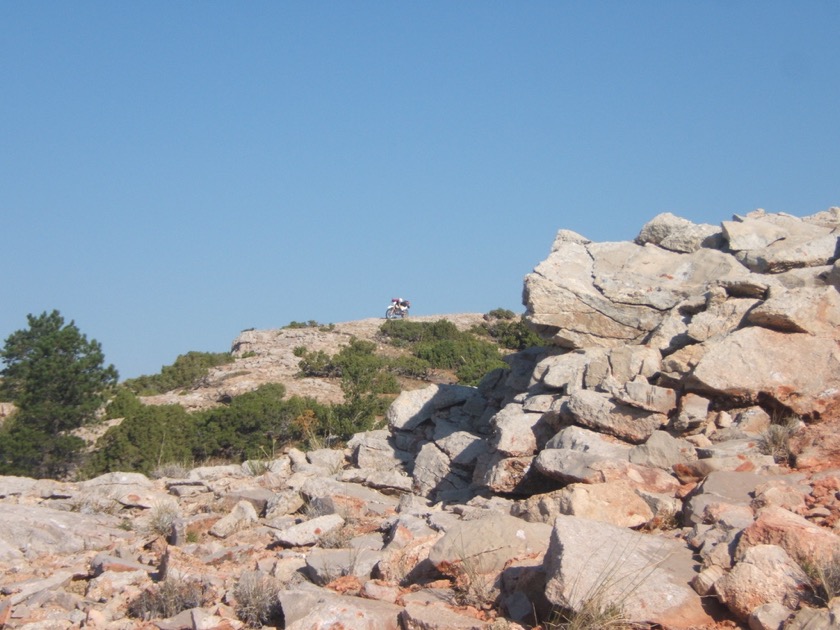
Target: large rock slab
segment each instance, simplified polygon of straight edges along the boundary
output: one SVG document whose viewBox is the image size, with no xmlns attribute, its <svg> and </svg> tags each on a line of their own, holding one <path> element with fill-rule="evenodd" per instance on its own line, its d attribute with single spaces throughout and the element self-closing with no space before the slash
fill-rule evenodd
<svg viewBox="0 0 840 630">
<path fill-rule="evenodd" d="M 632 448 L 629 444 L 598 432 L 576 426 L 569 426 L 562 429 L 545 444 L 545 449 L 567 449 L 587 453 L 608 459 L 627 460 Z"/>
<path fill-rule="evenodd" d="M 629 482 L 623 480 L 607 482 L 602 484 L 573 484 L 559 491 L 559 510 L 563 514 L 587 518 L 629 528 L 638 527 L 650 521 L 654 515 L 647 502 L 636 493 Z"/>
<path fill-rule="evenodd" d="M 809 579 L 800 566 L 780 547 L 773 545 L 759 545 L 747 549 L 742 558 L 730 572 L 715 582 L 715 589 L 720 600 L 742 621 L 747 621 L 753 611 L 763 605 L 780 601 L 792 612 L 797 609 L 800 601 L 809 587 Z"/>
<path fill-rule="evenodd" d="M 711 624 L 712 620 L 703 609 L 700 596 L 688 584 L 695 574 L 691 551 L 678 540 L 639 533 L 609 524 L 571 516 L 560 516 L 555 521 L 549 548 L 545 556 L 545 568 L 547 576 L 546 596 L 556 606 L 569 610 L 579 610 L 588 602 L 600 599 L 603 604 L 618 604 L 630 622 L 659 624 L 668 628 L 691 628 Z"/>
<path fill-rule="evenodd" d="M 432 419 L 436 413 L 465 403 L 477 394 L 477 390 L 469 387 L 454 385 L 432 385 L 424 389 L 403 391 L 391 405 L 386 416 L 390 430 L 410 431 L 425 421 Z"/>
<path fill-rule="evenodd" d="M 599 455 L 565 449 L 545 449 L 534 460 L 534 468 L 547 477 L 567 483 L 587 483 L 594 484 L 612 481 L 626 480 L 639 490 L 647 492 L 673 495 L 680 486 L 678 480 L 664 470 L 637 465 L 625 460 L 609 459 Z"/>
<path fill-rule="evenodd" d="M 794 268 L 824 266 L 834 261 L 837 256 L 837 225 L 827 225 L 823 222 L 807 221 L 784 213 L 767 214 L 762 209 L 722 224 L 724 237 L 730 248 L 747 268 L 758 273 L 780 273 Z"/>
<path fill-rule="evenodd" d="M 122 540 L 133 538 L 132 534 L 120 528 L 121 521 L 117 517 L 105 514 L 85 514 L 74 512 L 61 511 L 45 507 L 0 503 L 0 521 L 3 525 L 0 529 L 0 559 L 7 560 L 24 559 L 33 559 L 46 554 L 68 555 L 91 549 L 103 549 Z"/>
<path fill-rule="evenodd" d="M 769 297 L 746 315 L 746 322 L 778 331 L 790 333 L 803 333 L 831 337 L 835 337 L 835 332 L 840 324 L 840 295 L 835 287 L 805 287 L 792 290 L 773 291 Z"/>
<path fill-rule="evenodd" d="M 488 623 L 477 617 L 455 611 L 448 605 L 441 602 L 423 603 L 409 602 L 400 614 L 401 630 L 486 630 Z"/>
<path fill-rule="evenodd" d="M 644 225 L 636 239 L 636 243 L 642 245 L 650 243 L 671 251 L 683 253 L 689 253 L 705 246 L 714 246 L 721 237 L 721 228 L 708 224 L 697 224 L 669 213 L 661 213 Z"/>
<path fill-rule="evenodd" d="M 683 515 L 687 523 L 692 524 L 702 523 L 704 512 L 708 506 L 716 504 L 724 504 L 736 506 L 749 507 L 754 497 L 756 488 L 768 481 L 768 477 L 752 472 L 716 471 L 709 474 L 696 489 L 685 503 Z"/>
<path fill-rule="evenodd" d="M 777 506 L 769 506 L 759 511 L 754 523 L 745 529 L 739 541 L 736 555 L 744 555 L 750 547 L 765 544 L 777 545 L 782 548 L 795 560 L 815 564 L 827 558 L 840 557 L 840 536 L 826 529 L 812 523 L 803 517 Z"/>
<path fill-rule="evenodd" d="M 526 277 L 523 298 L 526 304 L 528 321 L 549 341 L 562 347 L 581 348 L 593 346 L 612 347 L 629 343 L 639 343 L 661 323 L 666 313 L 686 297 L 702 293 L 708 284 L 726 280 L 737 280 L 750 274 L 734 257 L 717 250 L 700 248 L 690 253 L 675 253 L 650 244 L 643 246 L 631 243 L 591 243 L 579 235 L 568 231 L 561 231 L 556 238 L 549 256 Z"/>
<path fill-rule="evenodd" d="M 467 565 L 470 571 L 484 574 L 500 572 L 513 558 L 542 556 L 548 546 L 551 526 L 541 523 L 530 523 L 515 517 L 494 512 L 490 512 L 482 518 L 460 522 L 448 529 L 443 537 L 435 543 L 429 554 L 429 560 L 442 572 L 449 574 Z"/>
<path fill-rule="evenodd" d="M 330 513 L 343 515 L 349 517 L 360 518 L 366 515 L 388 515 L 394 513 L 398 504 L 398 499 L 380 492 L 371 488 L 364 487 L 354 483 L 347 483 L 328 478 L 311 478 L 302 484 L 300 489 L 301 493 L 317 511 L 323 514 Z"/>
<path fill-rule="evenodd" d="M 827 414 L 840 409 L 840 350 L 835 340 L 803 333 L 783 333 L 755 326 L 742 329 L 707 345 L 705 352 L 699 359 L 688 381 L 691 386 L 713 394 L 756 401 L 762 396 L 770 397 L 800 415 Z"/>
<path fill-rule="evenodd" d="M 346 521 L 339 514 L 328 514 L 293 525 L 273 533 L 276 539 L 281 545 L 297 547 L 313 545 L 317 543 L 325 536 L 343 527 Z"/>
<path fill-rule="evenodd" d="M 665 415 L 618 403 L 609 395 L 590 390 L 578 390 L 571 395 L 565 407 L 577 423 L 594 430 L 614 436 L 631 443 L 641 443 L 647 440 L 653 432 L 667 423 L 668 419 Z"/>
<path fill-rule="evenodd" d="M 361 630 L 398 630 L 401 607 L 387 602 L 350 596 L 343 596 L 325 589 L 303 585 L 298 588 L 279 591 L 277 597 L 283 612 L 286 630 L 311 630 L 317 628 L 351 628 Z"/>
<path fill-rule="evenodd" d="M 554 433 L 556 428 L 549 420 L 552 416 L 548 414 L 531 413 L 525 410 L 521 404 L 510 403 L 498 412 L 491 421 L 494 429 L 492 444 L 498 452 L 511 457 L 520 457 L 533 455 L 543 446 Z"/>
</svg>

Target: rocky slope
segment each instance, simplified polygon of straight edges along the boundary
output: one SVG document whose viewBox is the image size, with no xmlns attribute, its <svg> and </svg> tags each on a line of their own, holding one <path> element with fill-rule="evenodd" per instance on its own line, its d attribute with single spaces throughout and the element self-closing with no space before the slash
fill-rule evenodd
<svg viewBox="0 0 840 630">
<path fill-rule="evenodd" d="M 0 623 L 16 628 L 239 628 L 247 621 L 285 628 L 392 628 L 415 629 L 561 627 L 562 615 L 601 614 L 585 628 L 606 627 L 605 614 L 618 612 L 637 628 L 823 629 L 840 627 L 840 584 L 830 574 L 840 570 L 840 420 L 837 415 L 839 276 L 836 261 L 840 208 L 803 218 L 756 212 L 713 227 L 662 214 L 643 227 L 634 243 L 594 243 L 568 231 L 559 232 L 549 255 L 526 279 L 524 295 L 530 321 L 555 345 L 508 356 L 510 369 L 489 374 L 477 388 L 442 383 L 403 392 L 388 410 L 388 428 L 356 435 L 344 450 L 288 451 L 270 461 L 176 471 L 162 480 L 117 473 L 78 483 L 0 477 L 0 561 L 2 568 Z M 238 351 L 268 371 L 284 361 L 267 350 L 278 331 L 247 331 L 237 341 Z M 238 376 L 208 379 L 209 400 L 224 394 Z"/>
</svg>

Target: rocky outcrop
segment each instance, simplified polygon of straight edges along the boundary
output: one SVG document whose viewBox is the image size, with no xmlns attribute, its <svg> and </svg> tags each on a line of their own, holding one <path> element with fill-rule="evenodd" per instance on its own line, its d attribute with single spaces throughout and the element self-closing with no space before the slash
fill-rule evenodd
<svg viewBox="0 0 840 630">
<path fill-rule="evenodd" d="M 523 628 L 583 615 L 611 615 L 641 628 L 827 628 L 835 626 L 840 607 L 817 577 L 840 569 L 840 419 L 837 414 L 840 304 L 836 250 L 840 208 L 803 218 L 755 212 L 715 227 L 661 214 L 645 226 L 633 243 L 595 243 L 568 231 L 559 232 L 548 258 L 526 278 L 524 294 L 530 323 L 546 337 L 546 346 L 507 356 L 508 369 L 490 372 L 476 388 L 442 383 L 401 393 L 387 412 L 386 428 L 355 435 L 342 450 L 288 451 L 268 463 L 195 468 L 185 479 L 151 479 L 119 472 L 76 484 L 8 477 L 0 479 L 0 615 L 5 627 L 241 628 L 246 622 L 286 628 Z M 270 370 L 285 360 L 264 350 L 278 331 L 247 331 L 237 341 L 239 352 Z M 182 610 L 162 610 L 152 605 L 164 589 L 179 589 Z"/>
</svg>

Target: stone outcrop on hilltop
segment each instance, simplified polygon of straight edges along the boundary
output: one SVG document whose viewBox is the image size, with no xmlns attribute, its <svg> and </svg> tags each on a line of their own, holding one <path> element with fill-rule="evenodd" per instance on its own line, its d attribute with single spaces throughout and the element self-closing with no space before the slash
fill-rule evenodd
<svg viewBox="0 0 840 630">
<path fill-rule="evenodd" d="M 661 214 L 645 226 L 634 243 L 597 243 L 561 230 L 548 257 L 526 278 L 524 294 L 530 322 L 553 343 L 507 357 L 510 369 L 492 372 L 475 388 L 441 383 L 402 393 L 387 412 L 387 428 L 355 435 L 344 450 L 288 451 L 272 461 L 200 468 L 157 481 L 121 472 L 78 483 L 0 477 L 0 543 L 3 576 L 0 621 L 9 627 L 238 628 L 253 610 L 245 583 L 265 583 L 286 628 L 522 628 L 595 609 L 618 611 L 636 626 L 674 629 L 736 627 L 768 630 L 837 628 L 840 604 L 821 587 L 814 568 L 840 570 L 840 424 L 837 412 L 839 277 L 836 255 L 840 208 L 801 218 L 758 211 L 715 227 Z M 176 615 L 146 610 L 148 621 L 126 614 L 167 583 L 200 584 L 202 596 Z"/>
</svg>

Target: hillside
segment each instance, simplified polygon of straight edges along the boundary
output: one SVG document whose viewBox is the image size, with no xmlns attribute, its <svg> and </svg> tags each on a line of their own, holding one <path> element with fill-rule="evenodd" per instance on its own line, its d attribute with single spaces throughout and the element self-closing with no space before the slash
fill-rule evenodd
<svg viewBox="0 0 840 630">
<path fill-rule="evenodd" d="M 300 358 L 294 354 L 295 348 L 302 346 L 311 351 L 322 351 L 330 355 L 336 354 L 354 338 L 377 343 L 377 352 L 391 357 L 409 353 L 405 350 L 383 343 L 378 330 L 386 320 L 382 318 L 369 318 L 361 320 L 316 326 L 244 331 L 232 342 L 231 351 L 235 358 L 234 362 L 211 369 L 206 377 L 192 387 L 155 396 L 143 397 L 147 404 L 178 404 L 188 409 L 205 409 L 257 388 L 265 383 L 283 383 L 288 395 L 309 397 L 324 403 L 338 403 L 344 398 L 338 379 L 298 377 Z M 412 316 L 409 321 L 430 322 L 445 319 L 455 324 L 459 330 L 468 330 L 484 321 L 483 314 L 463 313 L 459 314 Z M 403 381 L 405 388 L 423 386 L 422 382 Z M 446 374 L 438 374 L 436 380 L 452 380 Z"/>
</svg>

